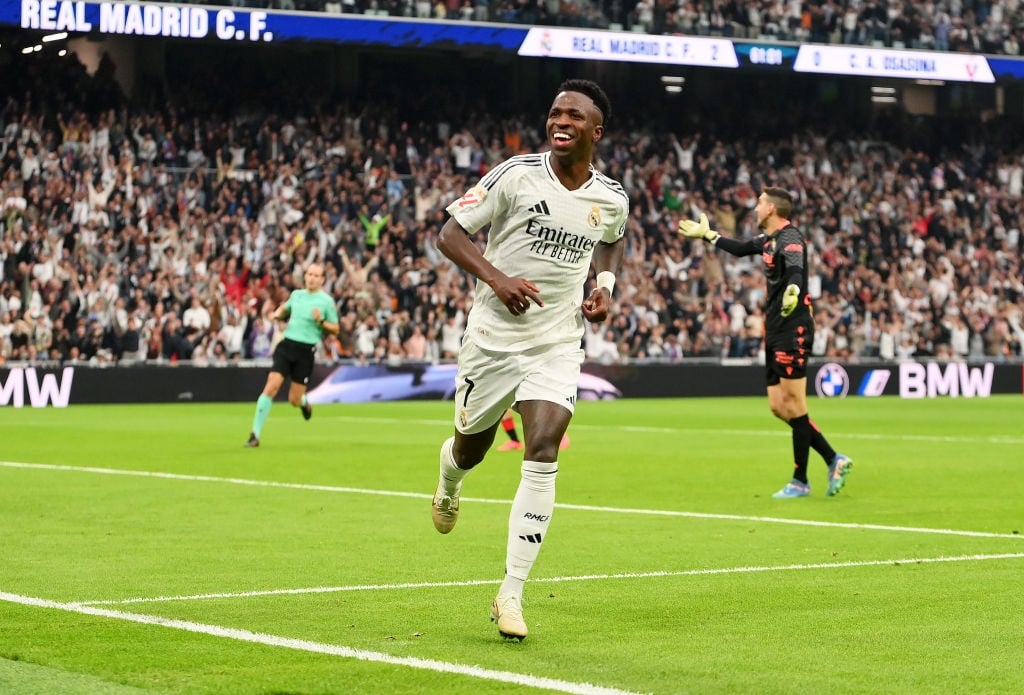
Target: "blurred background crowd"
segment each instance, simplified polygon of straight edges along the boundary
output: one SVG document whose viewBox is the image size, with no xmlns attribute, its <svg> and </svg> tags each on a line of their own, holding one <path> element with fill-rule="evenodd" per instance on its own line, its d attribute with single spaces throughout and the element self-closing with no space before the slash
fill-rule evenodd
<svg viewBox="0 0 1024 695">
<path fill-rule="evenodd" d="M 55 361 L 103 364 L 186 360 L 209 365 L 269 357 L 282 329 L 269 316 L 302 281 L 302 267 L 315 260 L 326 265 L 328 289 L 337 299 L 343 332 L 321 347 L 321 360 L 438 362 L 456 357 L 475 281 L 449 263 L 435 247 L 447 205 L 505 157 L 544 148 L 543 113 L 489 113 L 471 109 L 404 109 L 367 98 L 323 107 L 294 102 L 288 108 L 247 106 L 228 113 L 131 104 L 121 94 L 107 64 L 90 76 L 77 61 L 63 59 L 9 74 L 0 111 L 0 355 L 7 363 Z M 731 131 L 690 123 L 663 129 L 626 114 L 610 127 L 598 150 L 598 167 L 623 183 L 631 199 L 627 255 L 615 289 L 616 316 L 603 325 L 589 326 L 584 343 L 588 359 L 605 363 L 647 360 L 758 358 L 762 348 L 764 278 L 759 258 L 737 259 L 676 235 L 677 221 L 706 212 L 724 235 L 755 235 L 753 208 L 762 186 L 787 186 L 797 197 L 796 223 L 811 241 L 809 280 L 818 328 L 812 354 L 839 360 L 926 358 L 1003 360 L 1022 356 L 1024 293 L 1021 263 L 1023 151 L 1013 125 L 995 119 L 969 132 L 938 132 L 921 138 L 921 124 L 896 113 L 870 130 L 839 132 L 809 104 L 800 120 L 795 105 L 773 121 Z M 1008 22 L 1012 8 L 999 2 Z"/>
</svg>

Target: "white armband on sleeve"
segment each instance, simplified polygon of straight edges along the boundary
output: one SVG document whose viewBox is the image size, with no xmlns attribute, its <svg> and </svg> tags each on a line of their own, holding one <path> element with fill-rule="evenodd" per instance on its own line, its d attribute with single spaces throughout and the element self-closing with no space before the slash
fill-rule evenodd
<svg viewBox="0 0 1024 695">
<path fill-rule="evenodd" d="M 616 281 L 615 276 L 611 271 L 603 271 L 597 274 L 596 281 L 597 287 L 607 289 L 610 295 L 613 294 L 614 286 Z"/>
</svg>

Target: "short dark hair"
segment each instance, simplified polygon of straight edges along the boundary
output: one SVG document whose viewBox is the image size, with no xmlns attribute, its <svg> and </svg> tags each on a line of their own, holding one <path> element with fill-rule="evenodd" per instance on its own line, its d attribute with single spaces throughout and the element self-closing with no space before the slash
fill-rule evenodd
<svg viewBox="0 0 1024 695">
<path fill-rule="evenodd" d="M 563 82 L 558 89 L 558 93 L 569 91 L 581 93 L 589 97 L 601 113 L 603 118 L 603 124 L 606 124 L 611 118 L 612 113 L 610 100 L 604 91 L 597 83 L 590 80 L 580 79 L 568 79 Z"/>
<path fill-rule="evenodd" d="M 777 187 L 766 187 L 763 191 L 775 207 L 779 216 L 787 219 L 791 216 L 793 208 L 793 200 L 792 196 L 788 190 Z"/>
</svg>

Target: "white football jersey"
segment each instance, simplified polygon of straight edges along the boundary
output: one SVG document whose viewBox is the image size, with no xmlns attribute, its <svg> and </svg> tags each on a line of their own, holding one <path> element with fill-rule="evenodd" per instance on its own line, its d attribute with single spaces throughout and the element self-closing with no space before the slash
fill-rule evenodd
<svg viewBox="0 0 1024 695">
<path fill-rule="evenodd" d="M 513 156 L 487 173 L 479 183 L 446 208 L 460 225 L 472 234 L 490 223 L 484 255 L 490 263 L 510 277 L 521 277 L 537 285 L 544 307 L 533 305 L 520 316 L 513 316 L 486 283 L 477 281 L 475 300 L 467 321 L 467 332 L 481 348 L 504 352 L 516 352 L 542 345 L 581 340 L 585 329 L 581 306 L 593 252 L 598 242 L 612 243 L 623 237 L 628 211 L 628 197 L 620 184 L 592 168 L 590 180 L 577 190 L 566 190 L 551 168 L 550 153 Z"/>
</svg>

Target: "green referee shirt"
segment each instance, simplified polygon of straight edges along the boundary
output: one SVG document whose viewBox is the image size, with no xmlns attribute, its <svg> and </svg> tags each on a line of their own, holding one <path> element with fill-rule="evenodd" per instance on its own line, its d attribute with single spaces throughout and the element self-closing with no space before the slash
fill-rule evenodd
<svg viewBox="0 0 1024 695">
<path fill-rule="evenodd" d="M 312 311 L 314 307 L 319 307 L 323 321 L 334 323 L 338 322 L 338 314 L 333 300 L 329 294 L 321 290 L 312 293 L 304 289 L 292 291 L 285 307 L 289 313 L 289 319 L 284 334 L 285 338 L 298 342 L 314 345 L 320 341 L 322 336 L 322 330 L 314 318 Z"/>
</svg>

